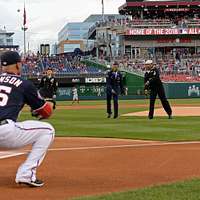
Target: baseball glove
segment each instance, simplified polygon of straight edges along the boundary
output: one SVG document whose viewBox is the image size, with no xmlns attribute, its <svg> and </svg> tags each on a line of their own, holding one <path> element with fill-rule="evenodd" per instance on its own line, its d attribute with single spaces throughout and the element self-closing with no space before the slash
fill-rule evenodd
<svg viewBox="0 0 200 200">
<path fill-rule="evenodd" d="M 41 117 L 41 115 L 40 115 L 35 111 L 31 110 L 31 113 L 32 117 L 36 117 L 38 120 L 42 120 L 46 118 Z"/>
<path fill-rule="evenodd" d="M 39 115 L 35 110 L 34 112 L 31 108 L 31 113 L 32 117 L 34 117 L 38 118 L 39 116 Z"/>
</svg>

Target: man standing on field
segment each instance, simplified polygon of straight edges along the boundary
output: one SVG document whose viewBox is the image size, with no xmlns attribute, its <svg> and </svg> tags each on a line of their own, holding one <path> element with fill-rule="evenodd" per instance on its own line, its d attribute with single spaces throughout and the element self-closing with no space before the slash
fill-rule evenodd
<svg viewBox="0 0 200 200">
<path fill-rule="evenodd" d="M 76 100 L 79 105 L 79 102 L 78 91 L 75 85 L 74 87 L 73 85 L 72 92 L 73 99 L 72 104 L 76 103 L 75 102 Z"/>
<path fill-rule="evenodd" d="M 148 117 L 149 119 L 153 119 L 154 113 L 154 108 L 155 102 L 157 95 L 161 101 L 162 105 L 164 109 L 168 115 L 168 118 L 171 119 L 172 117 L 172 110 L 168 101 L 166 97 L 164 88 L 161 80 L 159 75 L 159 71 L 154 65 L 152 60 L 147 60 L 145 63 L 145 67 L 146 71 L 144 79 L 144 84 L 145 84 L 144 88 L 145 94 L 150 93 L 150 98 L 149 113 Z"/>
<path fill-rule="evenodd" d="M 111 104 L 111 100 L 113 99 L 114 115 L 114 119 L 118 118 L 118 100 L 119 94 L 124 95 L 125 90 L 124 90 L 122 74 L 121 73 L 118 69 L 118 67 L 119 67 L 117 62 L 114 62 L 112 66 L 110 71 L 107 73 L 106 82 L 106 96 L 107 110 L 107 114 L 108 114 L 107 118 L 111 118 L 112 112 Z"/>
<path fill-rule="evenodd" d="M 43 76 L 41 80 L 39 85 L 39 89 L 40 93 L 44 99 L 53 103 L 53 109 L 57 108 L 56 107 L 56 94 L 58 87 L 58 82 L 54 76 L 53 75 L 53 70 L 50 68 L 48 68 L 45 76 Z"/>
</svg>

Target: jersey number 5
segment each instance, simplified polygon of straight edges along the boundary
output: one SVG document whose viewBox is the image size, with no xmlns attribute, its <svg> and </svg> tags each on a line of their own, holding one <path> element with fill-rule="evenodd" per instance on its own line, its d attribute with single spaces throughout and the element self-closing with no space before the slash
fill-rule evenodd
<svg viewBox="0 0 200 200">
<path fill-rule="evenodd" d="M 7 104 L 8 100 L 8 95 L 6 94 L 10 94 L 12 89 L 11 87 L 4 86 L 0 85 L 0 106 L 5 106 Z"/>
</svg>

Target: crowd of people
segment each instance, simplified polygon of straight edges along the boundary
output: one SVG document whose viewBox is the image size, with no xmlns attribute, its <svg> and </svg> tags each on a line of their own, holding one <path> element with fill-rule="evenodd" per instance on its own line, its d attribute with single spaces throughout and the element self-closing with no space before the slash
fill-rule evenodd
<svg viewBox="0 0 200 200">
<path fill-rule="evenodd" d="M 98 69 L 92 66 L 87 66 L 83 63 L 81 62 L 82 60 L 83 59 L 79 56 L 72 56 L 70 55 L 66 56 L 60 55 L 62 56 L 54 56 L 46 57 L 48 56 L 43 57 L 34 55 L 30 55 L 32 56 L 27 56 L 23 61 L 23 63 L 22 74 L 26 76 L 38 76 L 42 75 L 45 70 L 49 68 L 52 68 L 55 74 L 80 74 L 97 73 L 101 73 L 101 70 Z"/>
<path fill-rule="evenodd" d="M 159 27 L 178 28 L 190 28 L 198 26 L 200 26 L 200 16 L 187 16 L 187 15 L 180 17 L 173 17 L 168 15 L 164 16 L 158 16 L 155 14 L 156 15 L 152 15 L 146 18 L 141 18 L 141 16 L 137 16 L 129 17 L 131 16 L 114 19 L 110 19 L 102 21 L 97 22 L 90 28 L 89 33 L 94 31 L 96 28 L 97 27 L 112 26 L 110 27 L 116 26 L 120 26 L 132 28 L 142 27 L 146 28 L 151 27 Z M 154 16 L 155 18 L 152 17 Z"/>
<path fill-rule="evenodd" d="M 200 24 L 200 19 L 198 15 L 197 17 L 191 16 L 193 17 L 189 16 L 185 15 L 186 16 L 178 17 L 173 17 L 165 16 L 153 18 L 143 19 L 136 17 L 131 20 L 127 21 L 126 24 L 127 25 L 130 27 L 140 26 L 149 27 L 155 26 L 155 27 L 159 26 L 163 26 L 173 28 L 186 28 L 195 26 L 195 27 Z"/>
<path fill-rule="evenodd" d="M 27 56 L 23 61 L 22 70 L 22 76 L 29 77 L 34 76 L 38 77 L 42 76 L 45 71 L 49 68 L 53 70 L 56 75 L 69 75 L 76 74 L 74 75 L 87 74 L 104 74 L 106 71 L 93 66 L 88 66 L 82 62 L 83 57 L 75 56 L 76 57 L 68 56 L 59 56 L 43 57 L 39 57 L 35 55 Z M 159 70 L 161 75 L 161 79 L 168 82 L 169 81 L 180 82 L 184 81 L 191 82 L 200 81 L 200 53 L 198 54 L 185 54 L 170 56 L 172 55 L 166 54 L 161 56 L 158 54 L 152 59 Z M 135 72 L 139 74 L 144 75 L 145 68 L 144 64 L 146 60 L 150 59 L 152 58 L 144 58 L 144 57 L 132 59 L 129 56 L 125 55 L 124 56 L 118 57 L 112 59 L 119 63 L 119 68 L 126 71 Z"/>
<path fill-rule="evenodd" d="M 162 57 L 156 57 L 153 59 L 155 64 L 159 70 L 161 75 L 162 80 L 167 81 L 176 81 L 174 82 L 181 81 L 179 82 L 185 81 L 189 82 L 200 81 L 200 56 L 199 54 L 191 55 L 183 55 L 180 57 L 176 55 L 175 57 L 173 56 L 166 55 Z M 131 59 L 127 56 L 122 56 L 124 57 L 119 57 L 114 59 L 118 61 L 120 69 L 123 69 L 132 72 L 141 73 L 139 74 L 144 74 L 145 69 L 144 64 L 146 59 L 143 58 Z"/>
</svg>

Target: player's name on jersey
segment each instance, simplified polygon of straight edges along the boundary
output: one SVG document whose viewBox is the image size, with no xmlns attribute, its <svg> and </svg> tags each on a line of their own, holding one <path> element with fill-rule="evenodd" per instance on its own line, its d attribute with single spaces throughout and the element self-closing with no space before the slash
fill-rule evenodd
<svg viewBox="0 0 200 200">
<path fill-rule="evenodd" d="M 22 83 L 24 81 L 21 80 L 16 77 L 10 76 L 1 76 L 0 79 L 0 83 L 8 83 L 13 85 L 17 87 L 19 87 Z"/>
</svg>

